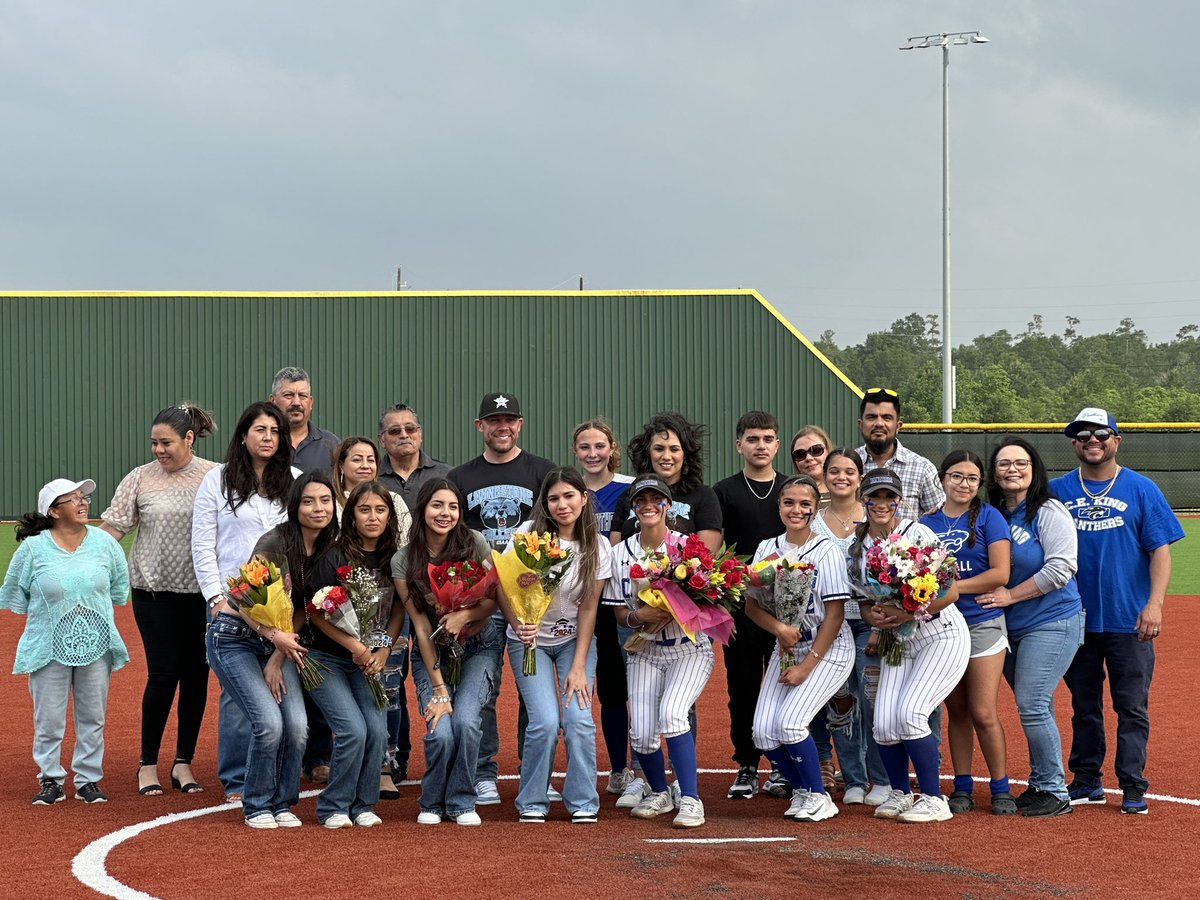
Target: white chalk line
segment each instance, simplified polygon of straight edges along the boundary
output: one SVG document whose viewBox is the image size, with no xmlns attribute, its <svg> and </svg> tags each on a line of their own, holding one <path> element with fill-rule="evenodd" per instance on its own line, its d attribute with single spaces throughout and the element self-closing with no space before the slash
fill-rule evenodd
<svg viewBox="0 0 1200 900">
<path fill-rule="evenodd" d="M 122 843 L 151 829 L 210 814 L 239 809 L 239 803 L 224 803 L 215 806 L 164 815 L 148 821 L 127 826 L 93 841 L 83 848 L 72 861 L 72 870 L 77 880 L 101 894 L 123 900 L 160 900 L 152 895 L 129 887 L 108 874 L 106 864 L 107 855 Z M 741 838 L 643 838 L 644 843 L 683 843 L 704 844 L 765 843 L 795 841 L 790 837 L 745 837 Z M 1171 803 L 1200 808 L 1200 800 L 1164 794 L 1148 793 L 1144 797 L 1150 801 Z M 730 768 L 700 768 L 697 773 L 707 775 L 736 774 L 738 770 Z M 499 775 L 497 780 L 508 781 L 519 780 L 519 774 Z M 1121 797 L 1120 789 L 1106 788 L 1104 794 Z M 300 793 L 301 798 L 315 797 L 320 791 L 312 790 Z M 400 783 L 405 786 L 420 785 L 419 780 L 407 780 Z M 976 776 L 972 781 L 986 785 L 990 779 Z M 1025 786 L 1028 782 L 1010 778 L 1010 783 Z M 610 773 L 605 770 L 598 770 L 597 778 L 607 777 Z M 940 780 L 952 782 L 954 776 L 942 775 Z M 565 778 L 565 772 L 552 772 L 553 777 Z"/>
</svg>

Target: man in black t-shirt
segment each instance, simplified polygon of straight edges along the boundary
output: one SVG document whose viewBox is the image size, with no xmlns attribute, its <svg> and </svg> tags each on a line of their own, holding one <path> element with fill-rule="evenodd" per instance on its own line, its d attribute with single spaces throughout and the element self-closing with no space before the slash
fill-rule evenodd
<svg viewBox="0 0 1200 900">
<path fill-rule="evenodd" d="M 452 470 L 448 476 L 464 495 L 466 525 L 482 534 L 492 548 L 503 551 L 517 526 L 530 517 L 541 483 L 554 466 L 551 461 L 522 450 L 518 445 L 523 419 L 517 398 L 512 394 L 490 393 L 483 398 L 474 425 L 483 437 L 484 450 L 481 455 Z M 505 622 L 502 613 L 498 613 L 492 625 L 499 630 L 500 657 L 497 661 L 496 689 L 482 711 L 482 731 L 476 771 L 477 804 L 482 805 L 498 804 L 500 799 L 496 783 L 498 772 L 495 756 L 500 746 L 495 709 L 501 681 Z M 524 733 L 523 714 L 518 722 L 518 749 Z"/>
<path fill-rule="evenodd" d="M 751 411 L 741 416 L 736 425 L 736 448 L 743 461 L 742 471 L 717 483 L 714 488 L 721 507 L 726 546 L 735 547 L 739 556 L 752 557 L 761 541 L 775 537 L 785 530 L 779 515 L 778 500 L 784 479 L 772 466 L 779 447 L 778 424 L 775 416 L 767 412 Z M 775 645 L 774 637 L 751 620 L 742 610 L 735 614 L 736 636 L 724 649 L 730 719 L 730 736 L 739 770 L 727 797 L 749 799 L 759 790 L 757 767 L 761 754 L 752 739 L 752 723 L 762 681 Z M 777 772 L 772 772 L 764 788 L 771 793 L 790 792 Z"/>
</svg>

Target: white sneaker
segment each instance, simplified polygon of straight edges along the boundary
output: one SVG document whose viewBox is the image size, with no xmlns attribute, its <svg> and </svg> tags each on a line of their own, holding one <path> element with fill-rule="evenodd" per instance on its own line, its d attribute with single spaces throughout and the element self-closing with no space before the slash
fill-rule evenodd
<svg viewBox="0 0 1200 900">
<path fill-rule="evenodd" d="M 262 812 L 250 817 L 245 818 L 245 824 L 249 827 L 255 829 L 273 829 L 278 827 L 275 817 L 269 812 Z"/>
<path fill-rule="evenodd" d="M 476 805 L 496 805 L 501 803 L 501 798 L 498 789 L 496 781 L 488 779 L 477 781 L 475 787 L 477 798 Z"/>
<path fill-rule="evenodd" d="M 547 797 L 548 802 L 554 803 L 555 802 L 562 802 L 562 794 L 552 786 L 548 786 Z"/>
<path fill-rule="evenodd" d="M 810 793 L 804 806 L 794 817 L 798 821 L 818 822 L 833 818 L 839 814 L 839 810 L 829 793 Z"/>
<path fill-rule="evenodd" d="M 946 798 L 940 795 L 933 795 L 919 794 L 912 804 L 911 808 L 895 817 L 898 822 L 909 823 L 919 823 L 947 821 L 953 818 Z"/>
<path fill-rule="evenodd" d="M 843 802 L 846 805 L 860 805 L 864 804 L 866 796 L 866 790 L 859 786 L 851 786 L 844 791 Z"/>
<path fill-rule="evenodd" d="M 703 804 L 699 799 L 688 796 L 681 796 L 678 804 L 679 812 L 671 824 L 676 828 L 693 828 L 701 826 L 705 823 L 704 809 Z"/>
<path fill-rule="evenodd" d="M 367 828 L 374 827 L 382 824 L 382 819 L 371 810 L 364 810 L 355 816 L 354 823 L 357 826 Z"/>
<path fill-rule="evenodd" d="M 282 811 L 274 815 L 274 821 L 278 827 L 287 828 L 296 828 L 302 826 L 302 821 L 293 813 L 289 811 Z"/>
<path fill-rule="evenodd" d="M 458 825 L 465 826 L 477 826 L 481 825 L 481 819 L 477 812 L 472 811 L 458 815 L 455 820 Z"/>
<path fill-rule="evenodd" d="M 669 791 L 662 792 L 649 792 L 631 811 L 631 816 L 641 818 L 652 818 L 662 814 L 670 812 L 676 807 Z"/>
<path fill-rule="evenodd" d="M 330 816 L 322 822 L 323 827 L 330 829 L 339 829 L 352 827 L 352 822 L 347 814 L 337 813 Z"/>
<path fill-rule="evenodd" d="M 792 798 L 791 803 L 784 813 L 784 818 L 794 818 L 805 808 L 809 794 L 808 790 L 800 789 L 795 789 L 792 793 Z"/>
<path fill-rule="evenodd" d="M 913 795 L 897 789 L 891 789 L 887 799 L 875 809 L 874 816 L 878 818 L 895 819 L 901 814 L 909 810 L 913 805 Z"/>
<path fill-rule="evenodd" d="M 632 769 L 626 768 L 619 772 L 612 772 L 609 777 L 608 784 L 606 789 L 607 793 L 615 795 L 621 795 L 629 785 L 636 777 Z"/>
<path fill-rule="evenodd" d="M 627 785 L 615 803 L 615 807 L 619 809 L 633 809 L 642 801 L 648 792 L 646 784 L 642 778 L 634 777 Z"/>
<path fill-rule="evenodd" d="M 437 825 L 442 821 L 442 817 L 439 813 L 430 811 L 421 811 L 417 818 L 418 825 Z"/>
<path fill-rule="evenodd" d="M 872 807 L 877 807 L 883 803 L 889 798 L 891 791 L 890 787 L 885 784 L 875 784 L 866 795 L 864 799 L 865 805 Z"/>
</svg>

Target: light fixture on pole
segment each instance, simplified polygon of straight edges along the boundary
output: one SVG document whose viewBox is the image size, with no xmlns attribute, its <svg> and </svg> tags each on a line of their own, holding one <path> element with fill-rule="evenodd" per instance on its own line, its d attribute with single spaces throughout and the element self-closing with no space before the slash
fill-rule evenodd
<svg viewBox="0 0 1200 900">
<path fill-rule="evenodd" d="M 942 421 L 946 424 L 953 422 L 954 390 L 951 338 L 950 255 L 949 193 L 950 189 L 949 164 L 949 97 L 948 86 L 949 52 L 951 44 L 960 45 L 986 43 L 990 40 L 976 31 L 969 32 L 942 33 L 908 38 L 908 45 L 898 48 L 902 50 L 925 49 L 935 45 L 943 50 L 943 71 L 942 86 L 943 108 L 943 294 L 942 329 L 943 360 L 942 373 Z"/>
</svg>

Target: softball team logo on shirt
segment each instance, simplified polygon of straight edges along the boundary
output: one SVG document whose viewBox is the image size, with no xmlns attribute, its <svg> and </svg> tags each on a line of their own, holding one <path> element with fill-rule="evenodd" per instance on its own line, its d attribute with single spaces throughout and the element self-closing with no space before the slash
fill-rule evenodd
<svg viewBox="0 0 1200 900">
<path fill-rule="evenodd" d="M 1118 514 L 1128 509 L 1128 503 L 1117 498 L 1107 497 L 1085 497 L 1065 502 L 1065 506 L 1075 520 L 1077 530 L 1082 532 L 1108 530 L 1125 526 L 1124 516 Z"/>
</svg>

